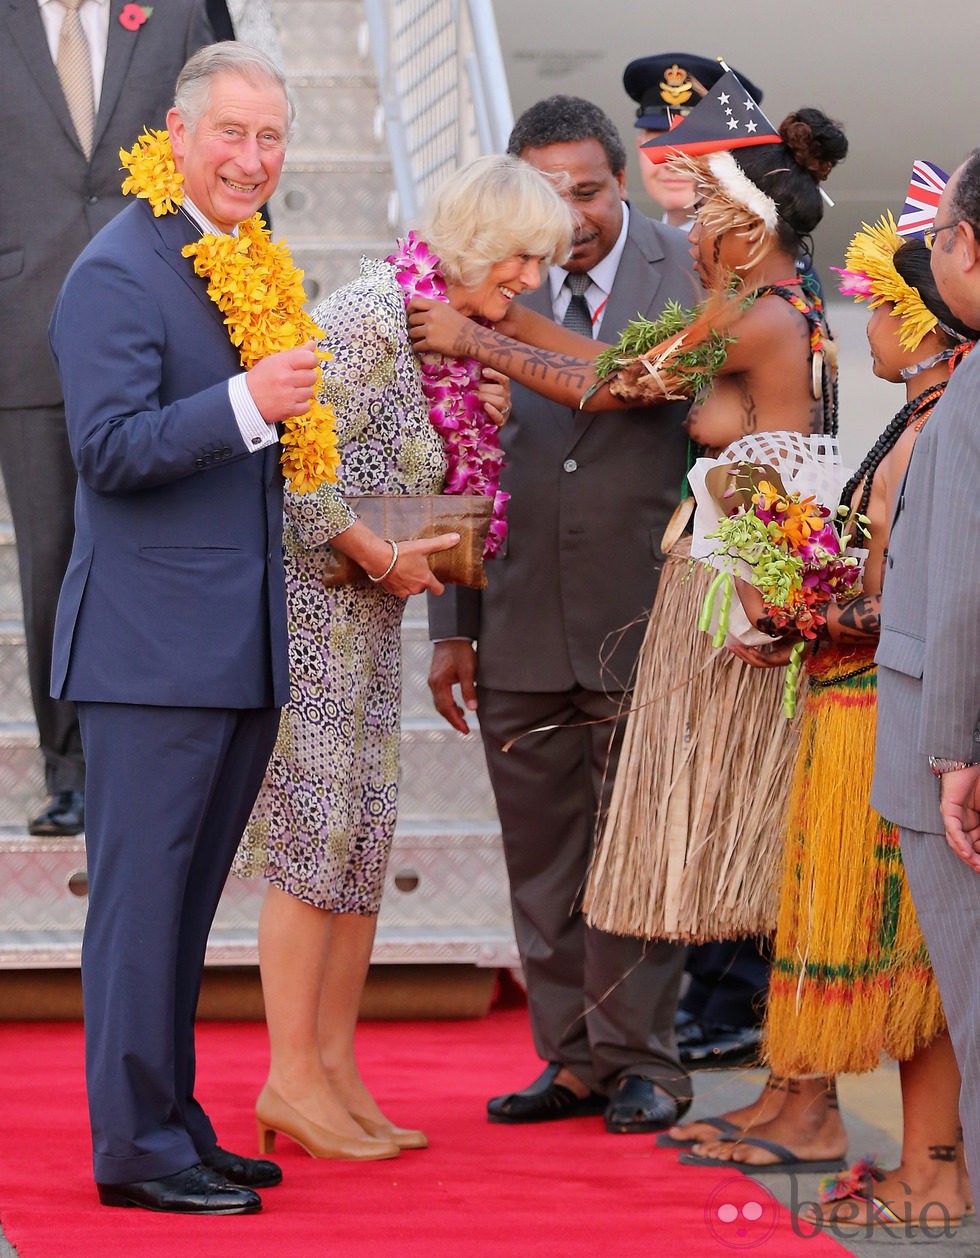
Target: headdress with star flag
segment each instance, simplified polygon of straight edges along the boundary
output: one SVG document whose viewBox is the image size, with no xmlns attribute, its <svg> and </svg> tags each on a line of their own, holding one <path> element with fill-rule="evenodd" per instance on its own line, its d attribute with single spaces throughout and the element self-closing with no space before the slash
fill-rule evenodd
<svg viewBox="0 0 980 1258">
<path fill-rule="evenodd" d="M 735 73 L 729 68 L 687 116 L 669 131 L 655 137 L 642 146 L 645 156 L 655 163 L 667 161 L 675 150 L 693 156 L 706 153 L 780 142 L 779 133 Z"/>
</svg>

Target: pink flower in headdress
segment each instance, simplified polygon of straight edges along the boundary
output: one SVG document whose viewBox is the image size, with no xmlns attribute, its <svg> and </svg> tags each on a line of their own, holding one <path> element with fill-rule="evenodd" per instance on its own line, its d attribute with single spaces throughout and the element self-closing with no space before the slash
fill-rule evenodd
<svg viewBox="0 0 980 1258">
<path fill-rule="evenodd" d="M 832 267 L 830 269 L 837 272 L 841 277 L 838 287 L 842 296 L 851 296 L 858 300 L 866 298 L 872 295 L 872 282 L 870 277 L 862 272 L 855 272 L 840 268 Z"/>
</svg>

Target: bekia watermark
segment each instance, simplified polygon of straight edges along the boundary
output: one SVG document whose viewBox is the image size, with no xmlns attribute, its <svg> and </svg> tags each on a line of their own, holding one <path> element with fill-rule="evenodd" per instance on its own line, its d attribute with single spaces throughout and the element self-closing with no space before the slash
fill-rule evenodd
<svg viewBox="0 0 980 1258">
<path fill-rule="evenodd" d="M 879 1204 L 853 1197 L 827 1203 L 816 1202 L 801 1198 L 796 1177 L 789 1173 L 790 1199 L 786 1205 L 793 1234 L 805 1241 L 819 1235 L 829 1235 L 839 1240 L 860 1238 L 937 1240 L 954 1236 L 960 1220 L 953 1220 L 947 1207 L 939 1201 L 929 1201 L 917 1208 L 911 1203 L 909 1186 L 902 1184 L 902 1197 L 890 1191 L 887 1198 L 877 1197 Z M 782 1205 L 766 1188 L 747 1176 L 740 1174 L 723 1180 L 713 1188 L 704 1205 L 704 1219 L 708 1231 L 720 1244 L 734 1251 L 748 1251 L 763 1244 L 773 1236 L 782 1214 Z M 808 1207 L 818 1210 L 821 1223 L 808 1216 Z"/>
</svg>

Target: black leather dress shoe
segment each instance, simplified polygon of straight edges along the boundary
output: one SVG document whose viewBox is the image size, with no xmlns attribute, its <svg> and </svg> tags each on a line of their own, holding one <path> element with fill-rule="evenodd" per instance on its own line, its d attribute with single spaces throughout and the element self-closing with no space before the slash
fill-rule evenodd
<svg viewBox="0 0 980 1258">
<path fill-rule="evenodd" d="M 232 1184 L 252 1188 L 264 1188 L 276 1186 L 282 1182 L 282 1172 L 280 1167 L 270 1160 L 250 1158 L 230 1152 L 217 1146 L 208 1153 L 201 1155 L 202 1165 L 217 1172 Z"/>
<path fill-rule="evenodd" d="M 681 1062 L 687 1069 L 732 1067 L 758 1061 L 761 1036 L 761 1031 L 757 1026 L 742 1027 L 692 1022 L 677 1032 L 678 1049 Z"/>
<path fill-rule="evenodd" d="M 592 1091 L 581 1099 L 569 1088 L 554 1081 L 562 1067 L 557 1063 L 551 1063 L 539 1077 L 524 1090 L 494 1097 L 487 1104 L 488 1120 L 492 1122 L 514 1124 L 542 1122 L 601 1114 L 606 1106 L 606 1098 Z"/>
<path fill-rule="evenodd" d="M 28 821 L 28 831 L 31 835 L 52 837 L 77 835 L 84 830 L 84 793 L 80 791 L 68 790 L 53 794 L 45 808 L 38 816 Z"/>
<path fill-rule="evenodd" d="M 608 1131 L 621 1134 L 656 1132 L 665 1130 L 676 1123 L 690 1107 L 690 1101 L 680 1101 L 651 1080 L 637 1075 L 628 1075 L 621 1078 L 605 1109 L 605 1126 Z"/>
<path fill-rule="evenodd" d="M 206 1215 L 224 1215 L 253 1213 L 261 1210 L 261 1199 L 254 1191 L 230 1183 L 220 1174 L 198 1163 L 185 1170 L 153 1180 L 120 1184 L 97 1184 L 100 1201 L 105 1206 L 138 1207 L 153 1211 Z"/>
</svg>

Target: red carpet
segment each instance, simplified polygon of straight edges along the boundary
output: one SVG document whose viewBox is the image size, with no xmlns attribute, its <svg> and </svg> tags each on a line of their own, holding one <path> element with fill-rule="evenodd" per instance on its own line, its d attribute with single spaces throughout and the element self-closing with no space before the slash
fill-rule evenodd
<svg viewBox="0 0 980 1258">
<path fill-rule="evenodd" d="M 656 1150 L 651 1136 L 612 1136 L 596 1118 L 521 1128 L 490 1125 L 484 1120 L 485 1097 L 528 1082 L 538 1071 L 523 1010 L 506 1010 L 475 1022 L 365 1023 L 358 1036 L 363 1074 L 395 1121 L 427 1128 L 433 1147 L 389 1161 L 363 1165 L 314 1160 L 280 1136 L 276 1153 L 286 1176 L 281 1187 L 266 1191 L 260 1216 L 194 1219 L 99 1207 L 91 1181 L 80 1025 L 71 1023 L 0 1023 L 0 1069 L 3 1131 L 0 1137 L 0 1221 L 22 1258 L 293 1258 L 309 1255 L 351 1258 L 422 1254 L 427 1258 L 564 1258 L 704 1257 L 748 1251 L 766 1258 L 841 1258 L 844 1249 L 825 1236 L 804 1240 L 792 1231 L 789 1215 L 757 1183 L 737 1174 L 682 1168 L 670 1151 Z M 251 1106 L 266 1071 L 266 1037 L 261 1024 L 204 1023 L 199 1028 L 200 1093 L 226 1147 L 247 1153 L 256 1150 Z"/>
</svg>

